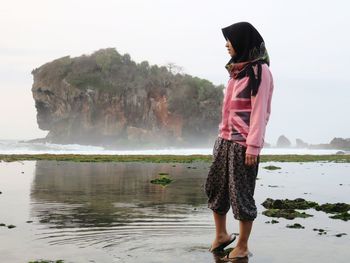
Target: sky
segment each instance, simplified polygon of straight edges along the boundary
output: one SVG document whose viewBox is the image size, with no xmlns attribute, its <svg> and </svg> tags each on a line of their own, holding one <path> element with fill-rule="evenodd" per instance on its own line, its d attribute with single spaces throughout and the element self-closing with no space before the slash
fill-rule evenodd
<svg viewBox="0 0 350 263">
<path fill-rule="evenodd" d="M 274 79 L 274 89 L 270 119 L 266 129 L 265 141 L 274 144 L 280 135 L 285 135 L 294 145 L 296 137 L 313 144 L 328 143 L 335 137 L 350 138 L 350 127 L 348 102 L 350 98 L 350 81 L 348 75 L 350 52 L 348 51 L 350 20 L 348 14 L 350 3 L 344 0 L 325 1 L 321 0 L 295 1 L 259 0 L 254 1 L 160 0 L 113 0 L 101 0 L 97 1 L 83 0 L 38 0 L 26 1 L 12 0 L 2 2 L 0 9 L 0 139 L 16 139 L 23 140 L 45 137 L 48 132 L 39 129 L 36 120 L 36 111 L 31 89 L 33 83 L 32 70 L 48 62 L 67 55 L 74 57 L 91 53 L 102 48 L 115 47 L 120 54 L 128 53 L 134 61 L 139 62 L 146 60 L 153 64 L 163 65 L 170 62 L 183 67 L 185 73 L 207 79 L 215 84 L 227 84 L 228 74 L 224 66 L 229 59 L 221 29 L 236 22 L 247 21 L 253 24 L 264 38 L 271 60 L 270 68 Z"/>
</svg>

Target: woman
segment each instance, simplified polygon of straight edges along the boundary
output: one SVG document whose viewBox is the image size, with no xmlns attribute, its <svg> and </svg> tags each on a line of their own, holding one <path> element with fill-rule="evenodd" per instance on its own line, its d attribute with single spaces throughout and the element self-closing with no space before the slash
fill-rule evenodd
<svg viewBox="0 0 350 263">
<path fill-rule="evenodd" d="M 255 28 L 248 22 L 240 22 L 221 29 L 226 40 L 226 46 L 231 59 L 226 65 L 230 78 L 224 92 L 225 93 L 222 108 L 222 118 L 219 128 L 219 133 L 213 147 L 213 160 L 205 184 L 205 189 L 208 199 L 208 206 L 213 212 L 216 229 L 216 236 L 210 248 L 211 252 L 221 251 L 236 239 L 235 234 L 228 235 L 226 228 L 226 215 L 231 205 L 235 220 L 239 220 L 239 237 L 236 247 L 222 259 L 228 261 L 234 258 L 247 257 L 251 254 L 248 249 L 248 241 L 254 220 L 257 216 L 257 210 L 253 196 L 260 158 L 260 152 L 263 147 L 266 127 L 269 119 L 271 108 L 271 100 L 274 86 L 272 75 L 269 68 L 270 62 L 263 38 Z"/>
</svg>

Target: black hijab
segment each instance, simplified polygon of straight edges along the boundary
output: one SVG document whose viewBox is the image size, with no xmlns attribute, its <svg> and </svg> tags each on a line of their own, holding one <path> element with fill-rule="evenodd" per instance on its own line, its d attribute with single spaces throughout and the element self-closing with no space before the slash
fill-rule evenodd
<svg viewBox="0 0 350 263">
<path fill-rule="evenodd" d="M 238 73 L 236 77 L 240 79 L 245 76 L 249 76 L 249 80 L 248 85 L 254 97 L 257 93 L 261 80 L 261 64 L 266 63 L 269 67 L 270 63 L 269 56 L 265 46 L 264 40 L 260 34 L 255 28 L 254 26 L 247 22 L 238 22 L 222 29 L 223 34 L 226 40 L 229 40 L 233 47 L 236 53 L 236 55 L 230 59 L 230 61 L 226 65 L 226 67 L 229 71 L 236 66 L 235 65 L 247 63 L 247 66 Z M 253 68 L 254 65 L 258 65 L 257 79 L 256 77 Z"/>
</svg>

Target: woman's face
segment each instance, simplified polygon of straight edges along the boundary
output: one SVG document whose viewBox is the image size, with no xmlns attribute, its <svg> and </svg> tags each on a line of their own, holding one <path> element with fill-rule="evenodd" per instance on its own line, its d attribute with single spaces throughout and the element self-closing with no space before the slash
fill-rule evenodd
<svg viewBox="0 0 350 263">
<path fill-rule="evenodd" d="M 229 53 L 231 57 L 233 57 L 237 54 L 236 53 L 230 41 L 229 42 L 228 38 L 225 46 L 227 48 L 228 52 Z"/>
</svg>

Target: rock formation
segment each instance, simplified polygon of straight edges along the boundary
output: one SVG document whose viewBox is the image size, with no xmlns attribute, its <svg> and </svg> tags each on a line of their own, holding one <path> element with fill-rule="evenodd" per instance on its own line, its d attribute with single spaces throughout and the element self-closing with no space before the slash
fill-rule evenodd
<svg viewBox="0 0 350 263">
<path fill-rule="evenodd" d="M 296 141 L 296 147 L 299 148 L 307 148 L 308 147 L 308 143 L 305 142 L 301 139 L 297 138 Z"/>
<path fill-rule="evenodd" d="M 289 147 L 291 146 L 291 142 L 290 141 L 286 136 L 282 135 L 280 136 L 278 137 L 280 138 L 278 138 L 276 146 L 279 147 Z"/>
<path fill-rule="evenodd" d="M 350 138 L 342 138 L 334 137 L 330 142 L 330 143 L 313 144 L 309 145 L 309 148 L 312 149 L 340 149 L 348 151 L 350 151 Z"/>
<path fill-rule="evenodd" d="M 66 56 L 45 64 L 32 71 L 34 82 L 32 88 L 32 92 L 37 112 L 37 121 L 40 129 L 49 131 L 48 136 L 40 141 L 65 144 L 70 143 L 110 146 L 111 147 L 153 145 L 174 145 L 179 143 L 183 146 L 206 143 L 217 134 L 220 119 L 223 86 L 215 86 L 209 81 L 185 74 L 175 73 L 171 70 L 173 67 L 150 65 L 145 61 L 138 64 L 131 60 L 128 54 L 121 55 L 113 47 L 99 50 L 90 55 L 84 55 L 74 58 Z"/>
<path fill-rule="evenodd" d="M 342 138 L 338 138 L 336 137 L 332 139 L 330 143 L 331 146 L 336 149 L 350 149 L 350 138 L 345 138 L 347 139 Z"/>
</svg>

